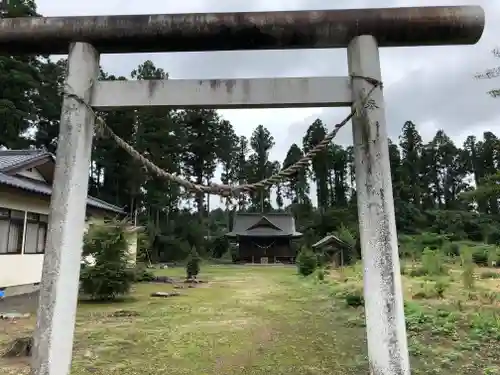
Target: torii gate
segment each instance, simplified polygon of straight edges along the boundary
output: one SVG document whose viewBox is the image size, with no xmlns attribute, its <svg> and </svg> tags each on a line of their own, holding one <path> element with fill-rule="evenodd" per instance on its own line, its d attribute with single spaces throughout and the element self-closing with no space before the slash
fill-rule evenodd
<svg viewBox="0 0 500 375">
<path fill-rule="evenodd" d="M 0 19 L 0 52 L 10 54 L 69 54 L 67 82 L 73 93 L 97 109 L 149 106 L 220 108 L 317 107 L 350 106 L 372 88 L 369 80 L 355 78 L 366 77 L 381 80 L 379 47 L 475 44 L 480 38 L 484 29 L 485 15 L 480 6 L 457 6 L 374 9 L 271 12 L 62 17 Z M 372 96 L 377 106 L 368 111 L 359 111 L 353 118 L 353 129 L 358 207 L 364 274 L 364 289 L 370 374 L 375 375 L 410 375 L 400 271 L 383 96 L 381 88 L 377 88 Z M 43 268 L 32 371 L 33 375 L 68 375 L 71 363 L 82 243 L 94 120 L 91 110 L 74 96 L 67 96 L 63 101 L 47 247 Z M 117 81 L 98 83 L 99 53 L 168 52 L 289 49 L 347 48 L 350 77 L 292 78 L 213 80 Z"/>
</svg>

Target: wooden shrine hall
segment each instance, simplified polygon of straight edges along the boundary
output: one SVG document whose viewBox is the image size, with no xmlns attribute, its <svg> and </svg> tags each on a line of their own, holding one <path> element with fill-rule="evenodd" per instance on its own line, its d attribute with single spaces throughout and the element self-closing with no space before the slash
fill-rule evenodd
<svg viewBox="0 0 500 375">
<path fill-rule="evenodd" d="M 296 231 L 294 217 L 288 213 L 237 213 L 234 219 L 232 231 L 225 235 L 238 242 L 239 250 L 238 261 L 246 263 L 292 263 L 295 261 L 296 253 L 292 246 L 292 240 L 302 237 L 302 233 Z"/>
</svg>

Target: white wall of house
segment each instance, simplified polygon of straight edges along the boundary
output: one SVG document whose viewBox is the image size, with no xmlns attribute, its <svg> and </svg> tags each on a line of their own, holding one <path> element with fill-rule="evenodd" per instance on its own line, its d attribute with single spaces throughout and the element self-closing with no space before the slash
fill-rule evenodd
<svg viewBox="0 0 500 375">
<path fill-rule="evenodd" d="M 0 287 L 6 287 L 19 286 L 36 283 L 40 283 L 44 254 L 0 254 Z M 31 212 L 44 215 L 48 215 L 49 211 L 49 207 L 46 202 L 29 195 L 21 192 L 17 194 L 6 191 L 1 191 L 0 196 L 0 207 L 27 212 Z"/>
<path fill-rule="evenodd" d="M 25 254 L 28 245 L 34 246 L 32 241 L 29 245 L 27 239 L 33 232 L 36 224 L 29 224 L 26 219 L 30 217 L 29 213 L 44 215 L 48 215 L 50 210 L 50 199 L 47 197 L 32 195 L 21 190 L 5 189 L 0 189 L 0 210 L 5 209 L 21 211 L 24 216 L 22 243 L 22 254 L 0 254 L 0 288 L 6 288 L 6 294 L 9 295 L 24 293 L 28 289 L 25 287 L 35 284 L 40 283 L 43 264 L 44 254 Z M 7 236 L 2 232 L 0 235 L 0 246 L 6 246 Z M 131 245 L 130 252 L 134 254 L 134 259 L 133 263 L 135 264 L 136 240 L 132 240 Z M 3 227 L 0 226 L 0 231 L 5 227 L 5 223 Z M 45 247 L 39 244 L 40 248 Z"/>
<path fill-rule="evenodd" d="M 2 189 L 0 193 L 0 207 L 2 207 L 24 211 L 31 211 L 42 214 L 49 214 L 49 199 L 42 199 L 34 196 L 30 194 L 27 194 L 21 191 L 17 192 L 10 191 Z"/>
</svg>

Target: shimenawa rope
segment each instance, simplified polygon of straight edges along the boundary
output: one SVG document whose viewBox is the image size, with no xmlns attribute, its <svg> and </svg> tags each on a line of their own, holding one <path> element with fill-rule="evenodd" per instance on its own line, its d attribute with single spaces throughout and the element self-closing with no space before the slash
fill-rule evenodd
<svg viewBox="0 0 500 375">
<path fill-rule="evenodd" d="M 67 89 L 62 93 L 65 97 L 75 100 L 89 109 L 94 116 L 96 121 L 96 130 L 99 137 L 108 137 L 114 140 L 117 145 L 123 149 L 137 161 L 158 176 L 177 183 L 185 188 L 185 189 L 199 193 L 206 193 L 218 195 L 225 197 L 236 196 L 243 192 L 248 192 L 269 187 L 282 181 L 292 176 L 302 169 L 308 166 L 311 161 L 317 154 L 325 149 L 336 136 L 341 128 L 357 114 L 361 110 L 370 109 L 376 107 L 376 103 L 371 98 L 372 93 L 379 87 L 382 88 L 382 82 L 370 77 L 355 75 L 351 75 L 351 79 L 362 79 L 373 85 L 372 87 L 364 98 L 353 105 L 350 113 L 339 123 L 334 126 L 333 130 L 326 135 L 324 139 L 320 142 L 308 152 L 298 161 L 292 165 L 267 178 L 255 183 L 236 185 L 230 185 L 214 183 L 208 186 L 194 183 L 174 174 L 167 172 L 156 165 L 113 132 L 101 116 L 97 115 L 92 107 L 82 98 L 72 92 L 71 88 L 66 85 Z"/>
</svg>

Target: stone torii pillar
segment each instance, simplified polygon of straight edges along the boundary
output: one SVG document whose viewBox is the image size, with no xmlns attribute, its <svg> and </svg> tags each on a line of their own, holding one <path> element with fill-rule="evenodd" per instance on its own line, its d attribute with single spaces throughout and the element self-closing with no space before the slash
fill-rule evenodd
<svg viewBox="0 0 500 375">
<path fill-rule="evenodd" d="M 237 13 L 181 14 L 0 19 L 0 52 L 13 55 L 32 54 L 69 54 L 67 84 L 71 92 L 93 107 L 103 109 L 146 106 L 230 108 L 301 107 L 351 106 L 371 89 L 371 83 L 354 76 L 363 76 L 380 80 L 379 47 L 475 44 L 483 33 L 485 17 L 482 8 L 475 6 Z M 353 119 L 353 130 L 361 243 L 364 268 L 364 287 L 369 361 L 371 375 L 410 375 L 402 293 L 382 88 L 377 88 L 372 95 L 376 108 L 358 112 Z M 48 238 L 43 269 L 32 369 L 33 375 L 68 375 L 70 367 L 78 288 L 78 283 L 94 119 L 90 108 L 70 95 L 63 101 Z M 96 82 L 100 53 L 169 52 L 291 49 L 347 47 L 350 77 L 290 78 L 219 80 L 185 80 Z"/>
</svg>

